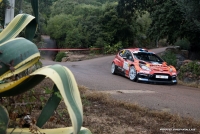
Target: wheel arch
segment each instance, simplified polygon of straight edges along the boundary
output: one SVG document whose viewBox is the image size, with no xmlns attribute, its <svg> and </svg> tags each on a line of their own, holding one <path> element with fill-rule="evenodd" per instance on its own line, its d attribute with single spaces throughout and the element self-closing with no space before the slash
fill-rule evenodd
<svg viewBox="0 0 200 134">
<path fill-rule="evenodd" d="M 118 62 L 115 60 L 114 60 L 110 63 L 112 64 L 113 63 L 117 66 L 119 66 L 119 62 Z"/>
</svg>

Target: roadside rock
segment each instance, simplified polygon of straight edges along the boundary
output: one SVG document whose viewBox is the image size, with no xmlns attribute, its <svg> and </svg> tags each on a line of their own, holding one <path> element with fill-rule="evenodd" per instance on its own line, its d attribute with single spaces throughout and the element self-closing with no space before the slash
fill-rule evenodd
<svg viewBox="0 0 200 134">
<path fill-rule="evenodd" d="M 196 62 L 191 60 L 184 60 L 182 63 L 182 64 L 179 70 L 177 71 L 179 71 L 178 76 L 181 81 L 190 85 L 197 85 L 198 87 L 200 80 L 200 62 Z"/>
<path fill-rule="evenodd" d="M 189 57 L 189 51 L 187 50 L 180 50 L 180 54 L 185 58 L 188 59 Z"/>
<path fill-rule="evenodd" d="M 61 61 L 62 62 L 70 61 L 69 60 L 69 58 L 67 57 L 63 57 Z"/>
<path fill-rule="evenodd" d="M 194 79 L 189 77 L 185 77 L 183 80 L 183 82 L 188 84 L 189 83 L 195 83 L 197 81 Z"/>
<path fill-rule="evenodd" d="M 85 55 L 67 55 L 70 57 L 67 57 L 71 60 L 69 61 L 80 61 L 85 58 Z"/>
<path fill-rule="evenodd" d="M 195 62 L 195 63 L 191 60 L 189 60 L 189 51 L 187 50 L 179 50 L 181 49 L 177 46 L 172 46 L 165 49 L 167 50 L 164 52 L 169 52 L 169 51 L 175 54 L 177 63 L 176 68 L 178 73 L 178 77 L 180 81 L 189 85 L 199 85 L 200 81 L 200 62 Z"/>
<path fill-rule="evenodd" d="M 180 49 L 180 47 L 178 46 L 169 46 L 171 47 L 167 47 L 166 50 L 166 51 L 170 51 L 175 53 L 179 53 Z"/>
<path fill-rule="evenodd" d="M 65 52 L 66 56 L 67 57 L 63 57 L 61 62 L 65 62 L 69 61 L 73 62 L 71 61 L 81 61 L 87 57 L 84 55 L 74 54 L 71 52 Z"/>
</svg>

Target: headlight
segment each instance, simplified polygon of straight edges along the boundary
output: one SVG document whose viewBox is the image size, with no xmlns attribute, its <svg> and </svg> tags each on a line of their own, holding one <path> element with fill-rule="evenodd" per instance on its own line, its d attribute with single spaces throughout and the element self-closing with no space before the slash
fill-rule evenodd
<svg viewBox="0 0 200 134">
<path fill-rule="evenodd" d="M 172 72 L 173 72 L 173 69 L 171 67 L 169 71 Z"/>
<path fill-rule="evenodd" d="M 141 69 L 149 71 L 151 71 L 151 69 L 145 65 L 142 65 L 140 64 Z"/>
</svg>

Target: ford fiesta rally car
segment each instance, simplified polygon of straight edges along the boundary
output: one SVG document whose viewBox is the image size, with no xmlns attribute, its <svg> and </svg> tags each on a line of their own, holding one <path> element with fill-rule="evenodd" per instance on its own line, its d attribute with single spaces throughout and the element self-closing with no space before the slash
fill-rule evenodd
<svg viewBox="0 0 200 134">
<path fill-rule="evenodd" d="M 114 74 L 120 74 L 125 76 L 129 78 L 130 80 L 139 82 L 141 81 L 145 82 L 164 83 L 173 84 L 177 84 L 177 79 L 176 81 L 177 74 L 176 70 L 173 66 L 169 65 L 153 52 L 150 52 L 146 49 L 138 48 L 134 48 L 132 49 L 123 49 L 119 51 L 112 62 L 111 69 L 111 73 Z"/>
</svg>

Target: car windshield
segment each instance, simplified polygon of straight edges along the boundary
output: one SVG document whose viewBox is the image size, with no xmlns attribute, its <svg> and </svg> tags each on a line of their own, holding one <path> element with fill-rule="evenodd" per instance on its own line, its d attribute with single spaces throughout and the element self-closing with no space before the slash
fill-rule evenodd
<svg viewBox="0 0 200 134">
<path fill-rule="evenodd" d="M 162 63 L 163 61 L 160 57 L 155 54 L 146 52 L 139 52 L 137 53 L 133 53 L 134 57 L 140 60 L 142 60 L 148 62 L 155 62 Z"/>
</svg>

